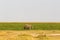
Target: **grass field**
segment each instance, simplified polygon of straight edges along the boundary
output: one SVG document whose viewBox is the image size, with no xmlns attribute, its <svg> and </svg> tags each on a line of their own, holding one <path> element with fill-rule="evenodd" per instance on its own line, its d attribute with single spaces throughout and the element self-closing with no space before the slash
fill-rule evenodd
<svg viewBox="0 0 60 40">
<path fill-rule="evenodd" d="M 0 30 L 24 30 L 23 27 L 25 24 L 31 24 L 33 26 L 32 29 L 33 30 L 60 30 L 60 23 L 0 23 Z"/>
<path fill-rule="evenodd" d="M 19 31 L 7 30 L 3 31 L 5 30 L 0 30 L 0 40 L 60 40 L 60 35 L 56 36 L 58 35 L 53 35 L 55 36 L 49 34 L 60 34 L 60 31 L 59 30 L 55 31 L 57 30 L 50 30 L 52 31 L 46 30 L 31 30 Z"/>
<path fill-rule="evenodd" d="M 0 21 L 0 40 L 60 40 L 60 28 L 60 23 L 17 23 L 19 22 L 13 23 L 8 23 L 10 22 L 6 23 L 1 23 Z M 30 30 L 24 30 L 23 27 L 25 24 L 31 24 L 32 25 L 32 29 Z M 59 35 L 54 35 L 55 34 L 59 34 Z M 51 35 L 52 33 L 53 35 Z"/>
</svg>

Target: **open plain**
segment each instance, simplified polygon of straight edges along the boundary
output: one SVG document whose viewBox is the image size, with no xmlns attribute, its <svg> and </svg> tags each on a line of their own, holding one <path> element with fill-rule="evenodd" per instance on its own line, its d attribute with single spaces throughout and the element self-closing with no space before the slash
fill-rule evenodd
<svg viewBox="0 0 60 40">
<path fill-rule="evenodd" d="M 58 30 L 23 30 L 19 31 L 13 30 L 15 31 L 11 30 L 0 30 L 0 40 L 60 40 L 60 31 Z"/>
<path fill-rule="evenodd" d="M 60 23 L 1 23 L 0 21 L 0 40 L 60 40 Z M 31 24 L 32 25 L 32 29 L 30 30 L 24 30 L 24 28 L 23 28 L 25 24 Z"/>
</svg>

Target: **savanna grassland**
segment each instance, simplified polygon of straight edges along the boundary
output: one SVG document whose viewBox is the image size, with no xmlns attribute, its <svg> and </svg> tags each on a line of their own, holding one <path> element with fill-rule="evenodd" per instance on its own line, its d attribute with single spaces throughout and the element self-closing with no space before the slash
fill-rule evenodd
<svg viewBox="0 0 60 40">
<path fill-rule="evenodd" d="M 28 30 L 22 31 L 18 31 L 14 30 L 16 31 L 10 30 L 0 30 L 0 40 L 60 40 L 60 35 L 50 35 L 53 34 L 60 34 L 60 31 L 58 30 L 49 30 L 51 31 L 47 30 Z"/>
<path fill-rule="evenodd" d="M 6 23 L 2 23 L 1 21 L 0 26 L 0 40 L 60 40 L 60 23 L 22 23 L 18 22 L 17 24 L 17 22 L 9 23 L 10 22 Z M 32 25 L 32 29 L 30 30 L 24 30 L 23 28 L 25 24 L 31 24 Z M 55 34 L 56 34 L 56 35 L 55 36 Z M 58 34 L 58 35 L 57 36 L 57 34 Z"/>
<path fill-rule="evenodd" d="M 25 24 L 31 24 L 32 26 L 32 30 L 60 30 L 60 23 L 16 23 L 18 22 L 14 23 L 15 22 L 11 23 L 0 23 L 0 30 L 24 30 L 23 27 Z"/>
</svg>

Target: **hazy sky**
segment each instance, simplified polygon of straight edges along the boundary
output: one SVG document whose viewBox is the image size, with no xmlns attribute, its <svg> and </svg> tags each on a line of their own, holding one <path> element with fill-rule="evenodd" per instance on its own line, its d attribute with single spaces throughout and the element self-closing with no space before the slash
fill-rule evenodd
<svg viewBox="0 0 60 40">
<path fill-rule="evenodd" d="M 0 0 L 0 21 L 16 21 L 14 22 L 21 21 L 19 22 L 26 21 L 38 21 L 43 22 L 46 21 L 44 22 L 49 21 L 53 22 L 54 20 L 54 22 L 57 21 L 55 22 L 59 21 L 60 23 L 60 0 Z"/>
</svg>

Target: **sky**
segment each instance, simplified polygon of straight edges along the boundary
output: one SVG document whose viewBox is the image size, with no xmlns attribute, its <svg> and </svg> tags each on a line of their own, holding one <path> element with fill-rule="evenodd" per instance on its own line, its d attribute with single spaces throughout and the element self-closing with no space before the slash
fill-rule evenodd
<svg viewBox="0 0 60 40">
<path fill-rule="evenodd" d="M 60 0 L 0 0 L 0 22 L 60 22 Z"/>
</svg>

